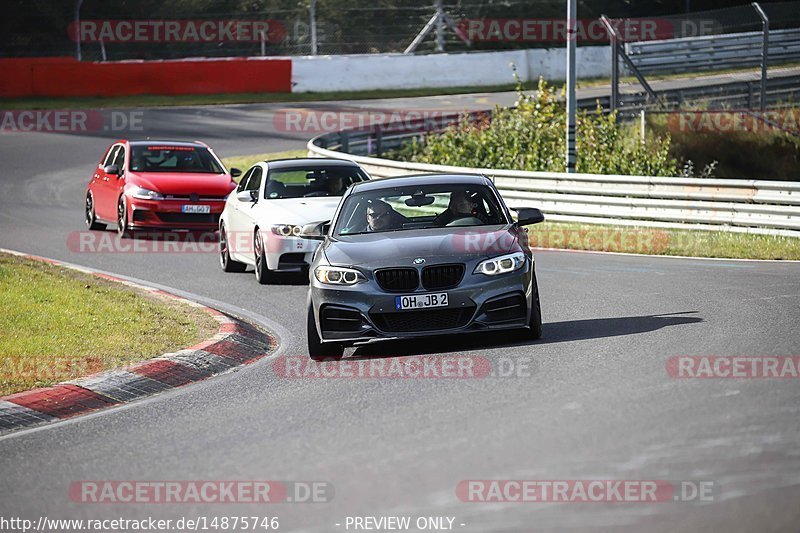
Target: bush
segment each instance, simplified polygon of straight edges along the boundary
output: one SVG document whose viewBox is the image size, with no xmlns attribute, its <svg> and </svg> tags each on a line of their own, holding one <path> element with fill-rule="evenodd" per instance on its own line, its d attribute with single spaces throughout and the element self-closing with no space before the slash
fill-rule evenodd
<svg viewBox="0 0 800 533">
<path fill-rule="evenodd" d="M 423 141 L 416 140 L 389 154 L 390 158 L 428 163 L 483 168 L 535 171 L 565 172 L 566 128 L 566 111 L 563 104 L 557 98 L 555 89 L 540 78 L 537 91 L 531 95 L 525 95 L 519 86 L 517 107 L 507 108 L 496 107 L 491 118 L 475 121 L 464 120 L 439 135 L 430 135 Z M 671 139 L 669 135 L 660 137 L 651 132 L 642 144 L 636 126 L 617 125 L 615 115 L 604 115 L 599 108 L 594 112 L 580 112 L 577 119 L 577 171 L 583 173 L 656 176 L 681 176 L 694 166 L 682 164 L 670 154 Z"/>
</svg>

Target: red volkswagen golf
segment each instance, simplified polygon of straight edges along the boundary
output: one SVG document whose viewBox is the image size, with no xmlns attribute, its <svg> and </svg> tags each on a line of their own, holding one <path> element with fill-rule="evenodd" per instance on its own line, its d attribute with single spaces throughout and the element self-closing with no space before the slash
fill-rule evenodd
<svg viewBox="0 0 800 533">
<path fill-rule="evenodd" d="M 216 229 L 228 195 L 237 185 L 232 179 L 242 173 L 237 169 L 227 170 L 211 149 L 201 142 L 152 141 L 132 141 L 120 140 L 110 146 L 97 166 L 88 187 L 85 203 L 85 221 L 90 230 L 99 230 L 111 225 L 123 236 L 133 229 Z"/>
</svg>

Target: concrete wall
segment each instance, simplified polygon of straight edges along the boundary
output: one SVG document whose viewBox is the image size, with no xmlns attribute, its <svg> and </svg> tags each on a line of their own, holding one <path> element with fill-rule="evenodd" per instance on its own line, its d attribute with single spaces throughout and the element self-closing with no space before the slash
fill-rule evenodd
<svg viewBox="0 0 800 533">
<path fill-rule="evenodd" d="M 522 81 L 534 81 L 541 77 L 551 80 L 563 80 L 566 76 L 566 48 L 509 51 L 423 55 L 419 56 L 396 54 L 327 56 L 305 56 L 292 58 L 292 92 L 319 92 L 469 86 L 488 86 L 513 83 L 511 64 L 515 65 Z M 610 76 L 610 50 L 608 46 L 593 47 L 578 47 L 578 78 Z"/>
</svg>

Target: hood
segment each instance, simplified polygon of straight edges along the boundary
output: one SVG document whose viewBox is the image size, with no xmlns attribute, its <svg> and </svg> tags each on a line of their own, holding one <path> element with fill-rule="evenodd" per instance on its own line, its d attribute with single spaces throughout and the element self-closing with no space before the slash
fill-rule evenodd
<svg viewBox="0 0 800 533">
<path fill-rule="evenodd" d="M 357 265 L 373 270 L 377 268 L 400 266 L 413 266 L 413 260 L 417 258 L 425 258 L 426 265 L 451 262 L 464 262 L 496 256 L 520 249 L 518 234 L 519 230 L 514 226 L 500 225 L 466 228 L 439 228 L 341 236 L 325 242 L 324 252 L 330 264 L 341 266 Z"/>
<path fill-rule="evenodd" d="M 315 222 L 331 220 L 342 197 L 312 197 L 309 198 L 271 199 L 260 199 L 256 207 L 259 211 L 257 217 L 263 224 L 284 224 L 303 225 Z"/>
<path fill-rule="evenodd" d="M 126 177 L 126 183 L 139 186 L 165 194 L 178 195 L 187 195 L 194 193 L 203 196 L 212 196 L 224 198 L 232 191 L 232 182 L 229 174 L 190 173 L 182 172 L 175 173 L 162 172 L 129 172 Z"/>
</svg>

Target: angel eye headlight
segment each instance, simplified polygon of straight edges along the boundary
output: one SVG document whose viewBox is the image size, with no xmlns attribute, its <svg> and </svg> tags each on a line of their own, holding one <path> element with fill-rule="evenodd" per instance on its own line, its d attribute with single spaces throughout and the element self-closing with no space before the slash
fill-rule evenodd
<svg viewBox="0 0 800 533">
<path fill-rule="evenodd" d="M 478 264 L 473 272 L 476 274 L 482 274 L 492 276 L 511 272 L 521 269 L 525 264 L 525 255 L 521 252 L 518 252 L 501 256 L 486 260 Z"/>
<path fill-rule="evenodd" d="M 323 266 L 315 268 L 315 278 L 321 283 L 333 285 L 353 285 L 364 280 L 363 275 L 357 270 L 343 267 Z"/>
<path fill-rule="evenodd" d="M 302 226 L 297 225 L 283 224 L 277 224 L 272 226 L 272 232 L 277 235 L 284 237 L 299 236 L 302 230 Z"/>
</svg>

